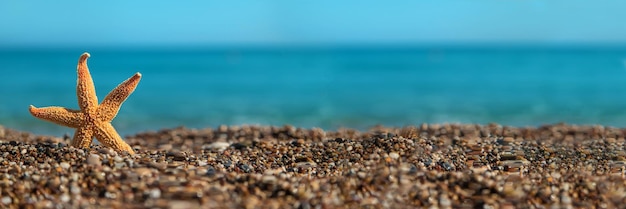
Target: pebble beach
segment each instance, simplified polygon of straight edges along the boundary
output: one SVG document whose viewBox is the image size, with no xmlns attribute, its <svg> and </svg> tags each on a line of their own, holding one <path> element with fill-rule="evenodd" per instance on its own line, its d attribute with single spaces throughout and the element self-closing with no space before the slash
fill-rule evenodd
<svg viewBox="0 0 626 209">
<path fill-rule="evenodd" d="M 265 126 L 223 126 L 199 129 L 181 127 L 131 135 L 123 137 L 136 151 L 137 155 L 119 153 L 97 144 L 88 149 L 79 149 L 69 146 L 71 136 L 56 137 L 39 135 L 0 127 L 0 205 L 4 208 L 230 208 L 623 208 L 626 204 L 626 129 L 603 126 L 582 126 L 563 124 L 555 124 L 533 127 L 512 127 L 495 124 L 482 125 L 468 124 L 422 124 L 408 127 L 374 127 L 368 130 L 341 129 L 330 131 L 316 128 L 307 129 L 290 126 L 275 127 Z"/>
</svg>

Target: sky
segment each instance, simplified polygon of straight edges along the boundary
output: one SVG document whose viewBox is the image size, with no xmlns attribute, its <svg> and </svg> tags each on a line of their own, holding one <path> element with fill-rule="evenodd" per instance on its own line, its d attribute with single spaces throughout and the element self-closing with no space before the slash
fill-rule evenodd
<svg viewBox="0 0 626 209">
<path fill-rule="evenodd" d="M 39 46 L 115 46 L 152 45 L 319 45 L 418 44 L 524 43 L 543 44 L 626 44 L 626 1 L 526 0 L 418 1 L 317 0 L 313 1 L 286 0 L 282 1 L 131 1 L 123 0 L 101 1 L 41 1 L 0 1 L 0 47 Z"/>
</svg>

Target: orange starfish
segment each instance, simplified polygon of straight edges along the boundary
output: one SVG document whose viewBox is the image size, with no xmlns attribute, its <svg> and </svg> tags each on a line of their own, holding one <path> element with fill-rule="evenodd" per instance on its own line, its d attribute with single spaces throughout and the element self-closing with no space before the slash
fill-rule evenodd
<svg viewBox="0 0 626 209">
<path fill-rule="evenodd" d="M 122 139 L 112 125 L 111 122 L 117 114 L 122 104 L 130 94 L 134 91 L 140 80 L 141 74 L 137 73 L 119 85 L 110 92 L 99 105 L 95 90 L 94 84 L 87 66 L 87 60 L 91 55 L 88 53 L 83 53 L 79 59 L 77 69 L 77 94 L 80 110 L 76 110 L 60 107 L 51 107 L 37 108 L 30 104 L 29 110 L 32 115 L 38 118 L 58 124 L 76 129 L 71 145 L 76 147 L 87 148 L 91 145 L 93 136 L 102 144 L 119 152 L 126 151 L 131 154 L 135 153 L 133 149 L 125 142 Z"/>
</svg>

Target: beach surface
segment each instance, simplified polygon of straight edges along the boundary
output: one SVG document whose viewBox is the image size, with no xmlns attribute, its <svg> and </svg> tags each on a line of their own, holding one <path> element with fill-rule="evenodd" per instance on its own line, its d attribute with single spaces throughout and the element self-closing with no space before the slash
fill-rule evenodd
<svg viewBox="0 0 626 209">
<path fill-rule="evenodd" d="M 70 207 L 91 208 L 104 207 L 123 208 L 385 208 L 490 208 L 531 208 L 542 206 L 570 208 L 619 208 L 626 205 L 626 148 L 625 143 L 626 129 L 601 126 L 579 126 L 564 124 L 556 124 L 533 127 L 509 127 L 496 124 L 481 125 L 467 124 L 424 124 L 399 128 L 377 127 L 364 131 L 345 129 L 330 131 L 319 129 L 304 129 L 291 126 L 276 127 L 264 126 L 223 126 L 202 129 L 176 128 L 135 134 L 123 137 L 138 153 L 132 156 L 95 144 L 89 149 L 79 149 L 68 146 L 71 136 L 55 137 L 38 135 L 0 127 L 0 206 L 14 208 Z"/>
</svg>

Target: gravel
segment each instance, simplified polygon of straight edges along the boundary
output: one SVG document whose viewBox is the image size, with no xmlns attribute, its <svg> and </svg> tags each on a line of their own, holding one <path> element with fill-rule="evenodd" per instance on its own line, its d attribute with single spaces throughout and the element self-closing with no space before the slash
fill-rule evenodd
<svg viewBox="0 0 626 209">
<path fill-rule="evenodd" d="M 455 208 L 529 208 L 539 207 L 576 208 L 619 208 L 626 205 L 626 148 L 625 143 L 626 129 L 602 126 L 580 126 L 557 124 L 534 127 L 509 127 L 496 124 L 483 125 L 467 124 L 424 124 L 400 128 L 374 127 L 366 131 L 347 129 L 329 131 L 291 127 L 243 126 L 223 126 L 201 129 L 173 128 L 127 136 L 125 140 L 138 152 L 135 156 L 117 152 L 97 144 L 88 149 L 69 148 L 67 139 L 49 136 L 41 136 L 0 127 L 0 203 L 5 207 L 71 207 L 94 208 L 102 207 L 169 208 L 410 208 L 422 207 Z"/>
</svg>

